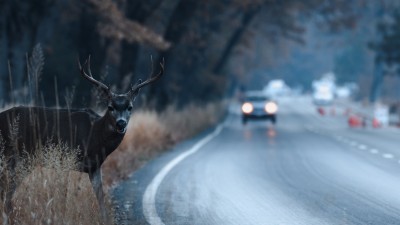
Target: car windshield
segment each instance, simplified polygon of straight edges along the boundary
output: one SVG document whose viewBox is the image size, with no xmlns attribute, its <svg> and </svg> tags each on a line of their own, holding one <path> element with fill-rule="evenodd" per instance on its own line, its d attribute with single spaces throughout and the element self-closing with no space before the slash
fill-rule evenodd
<svg viewBox="0 0 400 225">
<path fill-rule="evenodd" d="M 245 100 L 248 101 L 266 101 L 269 99 L 265 96 L 247 96 Z"/>
</svg>

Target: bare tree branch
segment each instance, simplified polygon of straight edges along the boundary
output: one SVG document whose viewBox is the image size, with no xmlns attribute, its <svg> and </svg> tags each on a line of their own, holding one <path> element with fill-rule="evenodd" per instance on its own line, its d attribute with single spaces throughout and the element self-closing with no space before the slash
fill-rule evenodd
<svg viewBox="0 0 400 225">
<path fill-rule="evenodd" d="M 109 0 L 88 0 L 95 8 L 97 12 L 104 20 L 98 24 L 98 28 L 99 32 L 102 36 L 114 39 L 127 41 L 129 43 L 137 43 L 149 45 L 159 50 L 167 50 L 172 44 L 165 40 L 164 41 L 163 37 L 151 30 L 135 21 L 130 20 L 126 18 L 123 14 L 117 7 L 115 3 Z"/>
</svg>

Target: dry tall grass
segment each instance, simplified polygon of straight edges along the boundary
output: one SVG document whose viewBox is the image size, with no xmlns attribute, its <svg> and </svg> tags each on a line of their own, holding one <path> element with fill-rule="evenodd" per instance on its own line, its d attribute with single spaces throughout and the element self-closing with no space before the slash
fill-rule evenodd
<svg viewBox="0 0 400 225">
<path fill-rule="evenodd" d="M 223 114 L 225 108 L 223 103 L 217 102 L 219 103 L 211 103 L 204 105 L 200 105 L 192 104 L 178 111 L 175 106 L 168 107 L 166 111 L 159 116 L 163 124 L 167 127 L 172 138 L 174 143 L 181 141 L 181 140 L 189 138 L 199 133 L 212 125 L 216 124 Z"/>
<path fill-rule="evenodd" d="M 18 184 L 22 182 L 22 180 L 34 171 L 35 167 L 40 167 L 49 168 L 54 170 L 58 173 L 67 172 L 73 170 L 78 170 L 79 165 L 78 162 L 78 157 L 79 149 L 72 149 L 68 146 L 64 144 L 56 144 L 49 142 L 45 146 L 38 148 L 38 149 L 33 156 L 27 153 L 20 156 L 17 161 L 16 166 L 15 177 Z"/>
<path fill-rule="evenodd" d="M 49 169 L 41 167 L 37 167 L 21 183 L 18 187 L 12 199 L 12 212 L 9 218 L 10 224 L 42 225 L 46 224 L 71 224 L 94 225 L 103 224 L 100 215 L 100 210 L 88 176 L 87 174 L 74 171 L 58 171 L 53 169 Z"/>
<path fill-rule="evenodd" d="M 30 224 L 34 225 L 49 224 L 103 224 L 100 216 L 98 203 L 88 176 L 87 174 L 72 171 L 78 169 L 78 160 L 77 150 L 70 150 L 66 145 L 49 143 L 39 149 L 34 155 L 24 154 L 20 156 L 16 163 L 15 171 L 10 171 L 7 166 L 7 162 L 4 157 L 0 159 L 3 177 L 1 188 L 5 191 L 13 191 L 14 193 L 11 202 L 11 209 L 5 210 L 9 207 L 6 203 L 5 195 L 1 195 L 1 203 L 0 212 L 3 216 L 2 224 Z M 4 151 L 4 145 L 1 141 L 0 149 Z"/>
<path fill-rule="evenodd" d="M 204 105 L 190 105 L 182 109 L 178 109 L 173 106 L 167 108 L 164 112 L 160 113 L 153 111 L 139 111 L 133 114 L 130 120 L 127 132 L 119 148 L 110 155 L 103 165 L 103 180 L 108 190 L 111 186 L 121 180 L 126 178 L 135 170 L 139 168 L 145 163 L 152 158 L 171 147 L 178 142 L 184 139 L 189 138 L 196 134 L 213 125 L 219 120 L 224 112 L 224 105 L 221 103 L 211 103 Z"/>
</svg>

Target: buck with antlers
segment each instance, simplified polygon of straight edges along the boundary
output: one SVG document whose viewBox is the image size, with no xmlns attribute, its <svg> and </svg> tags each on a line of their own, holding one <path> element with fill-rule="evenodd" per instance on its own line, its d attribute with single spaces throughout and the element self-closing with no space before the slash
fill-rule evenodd
<svg viewBox="0 0 400 225">
<path fill-rule="evenodd" d="M 143 82 L 140 79 L 126 94 L 117 94 L 112 92 L 108 86 L 93 78 L 90 68 L 90 56 L 85 62 L 83 66 L 79 63 L 80 74 L 98 88 L 106 99 L 108 106 L 104 115 L 100 116 L 90 109 L 58 109 L 39 107 L 15 107 L 0 113 L 0 129 L 3 140 L 6 147 L 4 153 L 10 163 L 11 167 L 15 166 L 16 155 L 21 155 L 22 151 L 32 154 L 48 142 L 66 144 L 73 149 L 79 149 L 79 171 L 88 173 L 99 199 L 102 193 L 99 182 L 100 167 L 108 155 L 112 153 L 118 146 L 121 142 L 127 129 L 133 106 L 133 102 L 141 88 L 152 83 L 160 78 L 164 71 L 164 64 L 160 62 L 161 70 L 157 75 L 153 75 L 153 70 L 149 79 Z M 15 132 L 15 128 L 12 123 L 17 120 L 18 122 L 16 138 L 12 138 Z M 87 67 L 86 72 L 84 67 Z"/>
<path fill-rule="evenodd" d="M 0 113 L 0 129 L 6 145 L 14 148 L 6 148 L 5 153 L 6 156 L 11 156 L 17 151 L 25 150 L 30 154 L 35 152 L 38 145 L 44 144 L 49 141 L 60 143 L 61 142 L 73 148 L 79 148 L 80 152 L 80 170 L 87 173 L 91 176 L 99 169 L 105 158 L 115 150 L 123 139 L 132 110 L 134 100 L 138 94 L 141 88 L 155 81 L 161 77 L 164 70 L 162 62 L 161 65 L 161 71 L 156 75 L 143 82 L 140 80 L 126 94 L 117 94 L 112 92 L 109 87 L 93 78 L 90 68 L 90 57 L 83 66 L 87 66 L 87 74 L 79 62 L 80 73 L 83 77 L 88 80 L 98 88 L 106 98 L 108 104 L 106 112 L 102 117 L 89 109 L 58 109 L 39 107 L 15 107 Z M 19 120 L 17 146 L 10 140 L 12 129 L 13 131 L 12 122 L 16 117 Z"/>
</svg>

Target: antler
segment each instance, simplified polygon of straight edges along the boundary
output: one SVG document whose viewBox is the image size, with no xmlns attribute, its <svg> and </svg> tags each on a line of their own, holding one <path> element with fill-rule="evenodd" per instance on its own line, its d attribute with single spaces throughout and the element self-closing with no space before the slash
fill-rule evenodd
<svg viewBox="0 0 400 225">
<path fill-rule="evenodd" d="M 164 71 L 164 58 L 163 60 L 160 64 L 160 71 L 157 75 L 153 76 L 154 68 L 152 65 L 152 70 L 150 76 L 149 76 L 150 78 L 143 82 L 142 83 L 140 79 L 138 83 L 136 86 L 132 87 L 130 91 L 128 92 L 132 94 L 136 92 L 141 88 L 157 80 L 163 75 Z M 152 64 L 153 66 L 153 61 L 151 57 Z"/>
<path fill-rule="evenodd" d="M 85 71 L 81 64 L 79 59 L 78 58 L 78 63 L 81 75 L 92 83 L 97 87 L 102 90 L 109 95 L 111 93 L 109 87 L 97 80 L 93 78 L 90 67 L 90 54 L 88 58 L 85 62 L 83 66 L 87 66 L 88 75 Z"/>
</svg>

